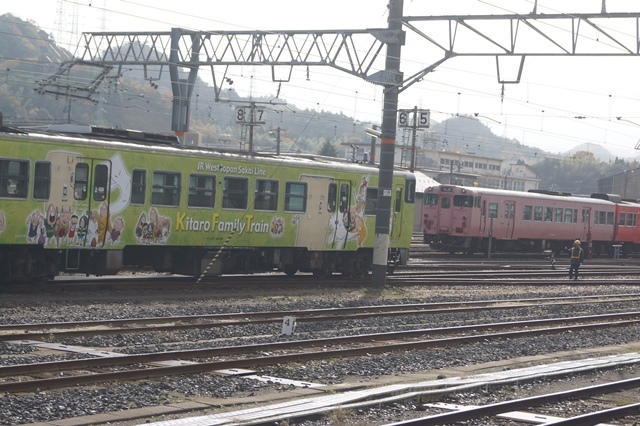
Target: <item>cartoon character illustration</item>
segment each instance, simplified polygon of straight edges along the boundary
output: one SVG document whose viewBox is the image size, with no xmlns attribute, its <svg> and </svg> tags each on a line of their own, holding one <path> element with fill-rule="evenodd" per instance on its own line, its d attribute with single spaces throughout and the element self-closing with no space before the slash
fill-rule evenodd
<svg viewBox="0 0 640 426">
<path fill-rule="evenodd" d="M 76 232 L 78 225 L 78 217 L 76 214 L 72 214 L 70 219 L 69 226 L 68 239 L 69 245 L 71 245 L 75 242 L 75 238 Z"/>
<path fill-rule="evenodd" d="M 138 241 L 139 242 L 143 242 L 143 236 L 144 230 L 146 226 L 146 214 L 143 212 L 140 217 L 136 226 L 135 230 L 135 234 Z"/>
<path fill-rule="evenodd" d="M 44 222 L 46 240 L 45 244 L 49 244 L 49 245 L 53 244 L 55 233 L 55 227 L 57 222 L 58 214 L 57 209 L 52 205 L 54 204 L 49 204 L 46 212 L 46 216 Z"/>
<path fill-rule="evenodd" d="M 57 222 L 56 222 L 54 231 L 56 239 L 56 247 L 60 247 L 60 242 L 65 243 L 67 239 L 67 236 L 69 232 L 69 222 L 70 224 L 71 213 L 63 210 L 59 213 Z"/>
<path fill-rule="evenodd" d="M 116 244 L 117 243 L 120 236 L 124 227 L 124 220 L 122 217 L 118 217 L 113 221 L 113 225 L 111 230 L 109 234 L 111 239 L 111 244 L 112 246 Z"/>
<path fill-rule="evenodd" d="M 118 153 L 110 159 L 110 162 L 105 162 L 104 164 L 111 167 L 111 174 L 110 191 L 115 192 L 115 190 L 119 190 L 119 196 L 117 200 L 110 202 L 109 209 L 112 216 L 124 210 L 129 205 L 131 192 L 131 177 L 127 171 L 120 153 Z"/>
<path fill-rule="evenodd" d="M 77 235 L 78 239 L 76 243 L 78 246 L 82 246 L 86 235 L 87 235 L 89 218 L 86 214 L 82 215 L 78 221 L 77 231 Z"/>
<path fill-rule="evenodd" d="M 99 212 L 97 220 L 98 220 L 98 225 L 97 232 L 98 238 L 97 242 L 105 243 L 105 238 L 107 231 L 110 227 L 109 218 L 109 209 L 107 204 L 103 202 L 100 206 Z"/>
<path fill-rule="evenodd" d="M 270 228 L 270 232 L 273 237 L 278 238 L 279 238 L 283 235 L 285 226 L 285 222 L 284 218 L 280 217 L 273 217 L 271 221 Z"/>
<path fill-rule="evenodd" d="M 171 221 L 168 217 L 161 216 L 156 208 L 152 207 L 148 214 L 149 220 L 147 223 L 147 215 L 145 212 L 141 213 L 137 224 L 134 231 L 138 242 L 144 244 L 166 244 L 170 235 Z"/>
<path fill-rule="evenodd" d="M 98 219 L 99 215 L 97 211 L 92 211 L 89 218 L 87 232 L 87 240 L 89 243 L 88 245 L 91 247 L 97 247 L 99 239 L 98 238 Z"/>
<path fill-rule="evenodd" d="M 40 235 L 39 229 L 43 227 L 43 217 L 39 210 L 35 210 L 28 218 L 27 222 L 28 226 L 27 241 L 30 243 L 37 243 Z"/>
<path fill-rule="evenodd" d="M 364 243 L 368 233 L 365 220 L 364 213 L 366 205 L 366 191 L 369 180 L 367 176 L 363 176 L 358 191 L 354 196 L 354 203 L 352 207 L 340 217 L 338 212 L 330 217 L 327 238 L 327 246 L 338 247 L 338 244 L 344 244 L 353 240 L 360 248 Z"/>
<path fill-rule="evenodd" d="M 157 227 L 155 230 L 156 242 L 164 245 L 167 241 L 170 231 L 171 222 L 169 218 L 165 217 L 159 217 L 157 223 Z"/>
</svg>

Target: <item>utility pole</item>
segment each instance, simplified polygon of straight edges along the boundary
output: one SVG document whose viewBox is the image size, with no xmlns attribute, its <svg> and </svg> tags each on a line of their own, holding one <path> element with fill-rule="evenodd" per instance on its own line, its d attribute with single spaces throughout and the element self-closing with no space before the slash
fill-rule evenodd
<svg viewBox="0 0 640 426">
<path fill-rule="evenodd" d="M 388 250 L 389 246 L 391 210 L 392 186 L 396 140 L 398 98 L 402 80 L 400 69 L 401 48 L 404 43 L 404 36 L 399 40 L 393 40 L 387 44 L 387 51 L 385 71 L 392 77 L 400 77 L 400 83 L 396 83 L 394 78 L 390 78 L 391 82 L 385 84 L 381 133 L 381 142 L 378 191 L 378 196 L 372 269 L 372 286 L 382 288 L 386 283 L 386 278 L 388 263 Z M 390 0 L 389 5 L 388 30 L 402 31 L 402 24 L 401 20 L 403 8 L 403 0 Z"/>
</svg>

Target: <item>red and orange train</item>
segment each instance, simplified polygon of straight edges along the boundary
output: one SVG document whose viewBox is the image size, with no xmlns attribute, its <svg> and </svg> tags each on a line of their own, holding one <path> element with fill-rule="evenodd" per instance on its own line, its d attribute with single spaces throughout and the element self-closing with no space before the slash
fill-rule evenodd
<svg viewBox="0 0 640 426">
<path fill-rule="evenodd" d="M 437 250 L 470 253 L 495 251 L 506 252 L 538 252 L 551 249 L 557 255 L 576 240 L 581 240 L 590 254 L 612 254 L 615 246 L 620 246 L 623 254 L 627 254 L 640 248 L 640 230 L 637 218 L 640 213 L 640 203 L 623 200 L 618 195 L 594 194 L 588 197 L 545 191 L 522 192 L 441 184 L 425 188 L 422 220 L 423 240 Z"/>
</svg>

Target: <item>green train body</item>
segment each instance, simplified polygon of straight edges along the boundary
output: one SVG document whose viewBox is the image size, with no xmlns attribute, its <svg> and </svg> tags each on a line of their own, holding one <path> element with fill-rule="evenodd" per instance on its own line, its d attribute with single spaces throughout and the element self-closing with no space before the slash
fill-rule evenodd
<svg viewBox="0 0 640 426">
<path fill-rule="evenodd" d="M 3 282 L 50 279 L 62 272 L 107 275 L 116 273 L 126 266 L 148 267 L 158 271 L 197 276 L 281 270 L 292 276 L 298 271 L 311 272 L 320 276 L 335 272 L 364 275 L 371 267 L 374 242 L 378 168 L 324 157 L 236 153 L 178 145 L 174 137 L 77 125 L 72 133 L 34 132 L 24 133 L 0 132 L 0 276 Z M 406 263 L 413 225 L 415 180 L 411 173 L 395 172 L 393 185 L 389 259 L 392 265 Z"/>
</svg>

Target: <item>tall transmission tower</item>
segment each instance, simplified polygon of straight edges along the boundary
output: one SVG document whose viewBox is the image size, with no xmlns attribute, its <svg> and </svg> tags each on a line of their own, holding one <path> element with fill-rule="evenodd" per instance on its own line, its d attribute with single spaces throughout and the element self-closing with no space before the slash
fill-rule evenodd
<svg viewBox="0 0 640 426">
<path fill-rule="evenodd" d="M 67 0 L 57 0 L 55 27 L 56 44 L 60 47 L 70 50 L 76 45 L 79 38 L 78 25 L 78 3 L 71 3 L 71 11 L 70 15 L 66 9 Z"/>
</svg>

